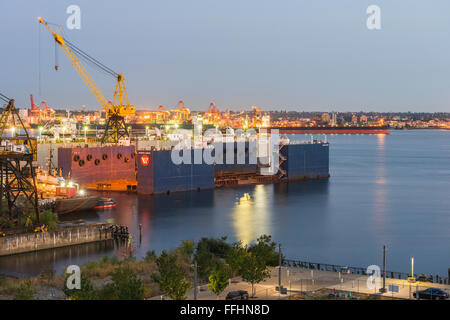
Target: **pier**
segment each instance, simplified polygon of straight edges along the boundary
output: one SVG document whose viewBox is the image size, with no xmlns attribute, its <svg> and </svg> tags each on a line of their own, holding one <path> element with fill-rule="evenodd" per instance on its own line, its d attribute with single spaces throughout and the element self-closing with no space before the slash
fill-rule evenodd
<svg viewBox="0 0 450 320">
<path fill-rule="evenodd" d="M 42 232 L 33 232 L 8 235 L 0 239 L 0 256 L 5 256 L 15 254 L 55 248 L 94 242 L 112 240 L 117 239 L 122 240 L 128 238 L 128 228 L 124 226 L 119 226 L 106 223 L 97 223 L 75 226 L 71 226 L 59 227 L 56 231 Z"/>
</svg>

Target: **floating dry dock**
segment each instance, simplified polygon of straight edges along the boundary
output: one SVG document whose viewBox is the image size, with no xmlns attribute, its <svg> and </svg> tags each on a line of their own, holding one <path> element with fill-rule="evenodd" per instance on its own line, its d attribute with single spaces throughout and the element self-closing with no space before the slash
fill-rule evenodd
<svg viewBox="0 0 450 320">
<path fill-rule="evenodd" d="M 136 191 L 143 194 L 153 194 L 208 189 L 218 186 L 272 183 L 295 180 L 329 178 L 329 143 L 313 141 L 311 142 L 280 145 L 278 158 L 279 167 L 278 171 L 271 174 L 262 174 L 265 167 L 259 161 L 253 161 L 249 154 L 251 149 L 247 141 L 241 146 L 236 141 L 231 149 L 234 153 L 232 162 L 207 164 L 203 159 L 199 164 L 194 161 L 190 163 L 175 164 L 171 157 L 172 150 L 136 150 L 134 146 L 112 146 L 88 148 L 59 148 L 58 153 L 58 167 L 62 169 L 63 176 L 72 178 L 82 187 L 92 189 L 104 189 L 120 191 Z M 237 163 L 237 159 L 239 152 L 244 153 L 238 156 L 245 161 Z M 224 147 L 224 153 L 228 148 Z"/>
</svg>

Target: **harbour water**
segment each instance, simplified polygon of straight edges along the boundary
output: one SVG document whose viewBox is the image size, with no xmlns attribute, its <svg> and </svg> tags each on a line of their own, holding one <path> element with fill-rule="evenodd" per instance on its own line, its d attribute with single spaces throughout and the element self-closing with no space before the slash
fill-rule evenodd
<svg viewBox="0 0 450 320">
<path fill-rule="evenodd" d="M 248 243 L 262 234 L 270 234 L 276 242 L 281 242 L 286 257 L 307 261 L 364 267 L 374 264 L 382 265 L 382 246 L 387 245 L 387 266 L 389 270 L 406 272 L 410 271 L 410 257 L 415 256 L 415 272 L 446 276 L 450 262 L 450 131 L 438 130 L 416 130 L 412 131 L 391 131 L 391 135 L 334 135 L 326 137 L 330 143 L 330 170 L 331 176 L 329 180 L 293 182 L 273 185 L 261 185 L 152 196 L 118 193 L 108 194 L 117 200 L 118 207 L 106 211 L 86 212 L 70 216 L 65 219 L 84 219 L 88 221 L 103 221 L 113 218 L 115 223 L 129 226 L 138 258 L 150 250 L 159 251 L 176 247 L 183 240 L 212 236 L 227 236 L 230 241 L 241 240 Z M 0 258 L 0 273 L 30 275 L 52 268 L 60 272 L 70 264 L 81 264 L 88 261 L 96 260 L 105 255 L 120 254 L 114 245 L 92 244 Z M 309 140 L 310 136 L 298 135 L 289 137 L 297 140 Z M 142 224 L 142 239 L 139 239 L 139 228 Z"/>
</svg>

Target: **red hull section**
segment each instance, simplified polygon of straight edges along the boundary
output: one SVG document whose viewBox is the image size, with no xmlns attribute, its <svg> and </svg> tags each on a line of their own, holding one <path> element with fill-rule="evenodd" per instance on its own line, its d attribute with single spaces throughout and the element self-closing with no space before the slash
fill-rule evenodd
<svg viewBox="0 0 450 320">
<path fill-rule="evenodd" d="M 101 188 L 109 190 L 122 191 L 126 191 L 128 186 L 136 185 L 135 158 L 135 146 L 106 146 L 104 147 L 95 147 L 85 148 L 81 147 L 75 148 L 58 148 L 58 167 L 62 169 L 63 177 L 72 179 L 84 188 L 91 189 L 96 189 Z"/>
</svg>

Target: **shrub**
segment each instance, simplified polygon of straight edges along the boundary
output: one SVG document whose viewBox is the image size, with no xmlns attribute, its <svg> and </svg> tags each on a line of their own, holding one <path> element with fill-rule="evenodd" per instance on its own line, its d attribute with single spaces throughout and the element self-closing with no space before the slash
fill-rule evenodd
<svg viewBox="0 0 450 320">
<path fill-rule="evenodd" d="M 114 293 L 115 297 L 120 300 L 142 300 L 144 297 L 144 289 L 143 282 L 138 278 L 136 273 L 126 264 L 125 265 L 118 267 L 111 275 L 113 283 L 110 287 L 105 286 L 107 290 L 109 290 Z"/>
<path fill-rule="evenodd" d="M 20 284 L 14 297 L 14 300 L 33 300 L 34 298 L 35 291 L 32 284 L 31 280 L 26 280 Z"/>
<path fill-rule="evenodd" d="M 67 288 L 67 278 L 71 275 L 66 275 L 64 282 L 63 293 L 64 291 L 65 295 L 71 299 L 76 300 L 92 300 L 96 299 L 97 295 L 89 279 L 82 274 L 81 273 L 80 285 L 80 289 L 71 289 Z"/>
</svg>

